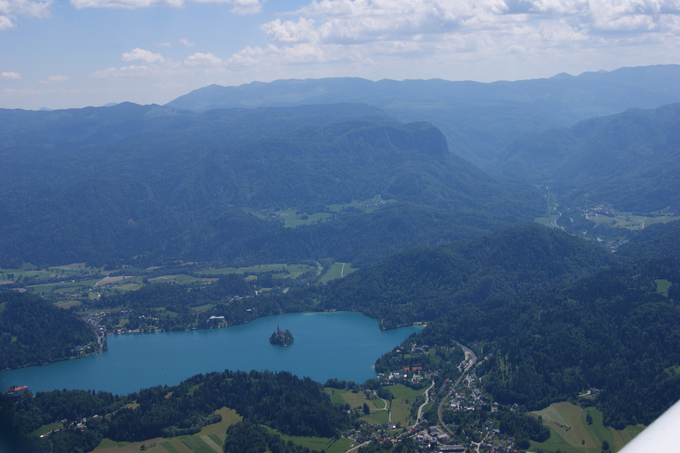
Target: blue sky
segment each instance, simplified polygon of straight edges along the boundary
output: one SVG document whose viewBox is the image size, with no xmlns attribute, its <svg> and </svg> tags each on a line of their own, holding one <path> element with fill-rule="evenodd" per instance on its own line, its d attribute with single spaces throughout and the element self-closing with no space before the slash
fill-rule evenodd
<svg viewBox="0 0 680 453">
<path fill-rule="evenodd" d="M 0 108 L 71 108 L 125 101 L 163 104 L 194 89 L 214 83 L 228 85 L 288 78 L 310 78 L 352 76 L 370 79 L 430 79 L 494 81 L 547 77 L 563 72 L 575 74 L 591 70 L 610 70 L 625 66 L 680 63 L 680 0 L 316 0 L 312 1 L 238 0 L 0 0 Z"/>
</svg>

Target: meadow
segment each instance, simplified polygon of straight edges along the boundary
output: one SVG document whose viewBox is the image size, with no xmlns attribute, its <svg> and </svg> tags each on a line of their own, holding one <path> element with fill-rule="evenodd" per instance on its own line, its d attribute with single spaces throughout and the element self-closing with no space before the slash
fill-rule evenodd
<svg viewBox="0 0 680 453">
<path fill-rule="evenodd" d="M 594 407 L 583 408 L 569 402 L 553 403 L 552 405 L 540 411 L 531 412 L 530 416 L 541 417 L 544 425 L 550 429 L 550 438 L 543 443 L 531 442 L 531 451 L 535 451 L 540 448 L 546 451 L 554 451 L 558 449 L 567 453 L 601 453 L 603 441 L 608 443 L 612 452 L 618 451 L 645 428 L 641 426 L 627 426 L 622 432 L 603 425 L 602 413 Z M 587 418 L 588 414 L 592 419 L 592 423 L 588 425 Z"/>
<path fill-rule="evenodd" d="M 167 439 L 161 437 L 140 442 L 115 442 L 109 439 L 104 439 L 95 451 L 99 453 L 126 453 L 139 452 L 143 444 L 147 452 L 156 453 L 221 453 L 226 433 L 228 427 L 238 422 L 242 419 L 233 409 L 223 408 L 215 412 L 222 415 L 222 421 L 217 423 L 205 426 L 199 433 L 189 436 L 180 436 Z"/>
</svg>

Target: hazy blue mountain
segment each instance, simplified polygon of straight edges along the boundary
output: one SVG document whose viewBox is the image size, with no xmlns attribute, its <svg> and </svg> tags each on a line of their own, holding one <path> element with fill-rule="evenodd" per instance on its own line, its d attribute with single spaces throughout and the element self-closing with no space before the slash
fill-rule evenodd
<svg viewBox="0 0 680 453">
<path fill-rule="evenodd" d="M 586 193 L 590 201 L 610 203 L 618 209 L 625 211 L 652 212 L 669 207 L 676 212 L 680 211 L 680 104 L 671 104 L 652 110 L 632 109 L 620 114 L 585 120 L 567 129 L 552 129 L 540 134 L 529 134 L 515 141 L 502 152 L 490 170 L 495 174 L 536 184 L 547 185 L 554 191 L 584 206 Z"/>
<path fill-rule="evenodd" d="M 495 179 L 450 152 L 442 132 L 428 122 L 402 124 L 375 107 L 353 104 L 320 105 L 279 108 L 217 110 L 201 113 L 156 106 L 140 106 L 128 103 L 110 107 L 48 112 L 0 111 L 0 157 L 4 162 L 0 174 L 0 261 L 9 262 L 59 263 L 76 261 L 111 262 L 140 255 L 152 260 L 182 257 L 193 260 L 278 260 L 335 257 L 370 262 L 409 246 L 468 238 L 532 220 L 540 211 L 541 201 L 537 191 L 523 184 Z M 367 217 L 353 216 L 338 220 L 348 229 L 339 232 L 332 226 L 315 226 L 291 233 L 277 222 L 259 219 L 247 212 L 291 208 L 313 213 L 327 206 L 376 197 L 403 203 Z M 413 216 L 437 221 L 429 225 Z M 447 212 L 428 215 L 422 209 Z M 395 219 L 389 213 L 399 212 L 403 218 Z"/>
<path fill-rule="evenodd" d="M 283 106 L 343 102 L 360 102 L 380 107 L 401 121 L 429 121 L 442 130 L 450 142 L 451 150 L 475 165 L 485 168 L 495 158 L 496 154 L 514 139 L 528 132 L 540 132 L 551 127 L 565 127 L 587 118 L 618 113 L 631 108 L 654 108 L 667 103 L 680 101 L 680 65 L 658 65 L 645 67 L 623 68 L 609 72 L 587 72 L 577 76 L 560 74 L 551 78 L 505 82 L 482 83 L 467 81 L 453 82 L 439 79 L 425 80 L 382 80 L 375 82 L 358 78 L 338 78 L 293 80 L 279 80 L 269 83 L 256 82 L 232 87 L 213 85 L 199 89 L 171 101 L 167 106 L 201 112 L 215 109 L 239 107 Z"/>
</svg>

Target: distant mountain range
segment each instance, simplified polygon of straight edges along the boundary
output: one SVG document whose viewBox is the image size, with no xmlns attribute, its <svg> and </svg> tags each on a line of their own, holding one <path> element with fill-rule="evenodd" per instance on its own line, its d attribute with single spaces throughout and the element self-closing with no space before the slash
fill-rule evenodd
<svg viewBox="0 0 680 453">
<path fill-rule="evenodd" d="M 227 109 L 198 113 L 161 106 L 142 106 L 126 103 L 115 106 L 46 112 L 0 110 L 0 192 L 0 262 L 55 264 L 67 261 L 118 262 L 135 256 L 144 260 L 174 259 L 266 262 L 341 256 L 348 261 L 370 262 L 409 246 L 468 238 L 532 220 L 543 210 L 539 192 L 524 184 L 498 180 L 449 152 L 446 137 L 430 123 L 401 123 L 375 107 L 353 104 L 319 105 L 281 108 Z M 394 203 L 370 214 L 345 212 L 334 221 L 289 231 L 278 222 L 256 217 L 248 212 L 288 208 L 309 213 L 328 211 L 327 205 L 374 199 L 377 195 Z"/>
<path fill-rule="evenodd" d="M 567 127 L 587 118 L 615 114 L 631 108 L 654 108 L 673 102 L 680 102 L 680 65 L 658 65 L 643 67 L 623 68 L 609 72 L 587 72 L 577 76 L 559 74 L 551 78 L 505 82 L 482 83 L 468 81 L 454 82 L 437 79 L 429 80 L 383 80 L 376 82 L 358 78 L 339 78 L 292 80 L 279 80 L 269 83 L 256 82 L 232 87 L 213 85 L 193 91 L 170 102 L 166 106 L 199 112 L 227 108 L 254 108 L 266 106 L 288 106 L 345 102 L 359 102 L 379 107 L 402 122 L 427 121 L 440 128 L 450 142 L 451 151 L 483 169 L 496 159 L 498 153 L 513 140 L 528 132 L 541 132 L 552 127 Z"/>
</svg>

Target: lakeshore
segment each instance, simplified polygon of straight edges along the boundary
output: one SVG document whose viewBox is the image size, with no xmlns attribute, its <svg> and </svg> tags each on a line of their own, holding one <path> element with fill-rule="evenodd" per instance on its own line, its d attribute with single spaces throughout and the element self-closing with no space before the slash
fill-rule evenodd
<svg viewBox="0 0 680 453">
<path fill-rule="evenodd" d="M 255 370 L 288 371 L 301 377 L 307 376 L 322 383 L 331 378 L 361 382 L 378 375 L 373 369 L 375 360 L 398 345 L 407 337 L 421 329 L 412 327 L 383 331 L 378 328 L 378 321 L 354 312 L 288 314 L 259 318 L 251 322 L 226 328 L 168 332 L 122 334 L 107 337 L 108 351 L 75 360 L 67 360 L 46 365 L 23 368 L 0 373 L 0 385 L 5 388 L 11 385 L 28 385 L 32 392 L 59 389 L 75 389 L 100 390 L 123 394 L 158 385 L 174 385 L 187 378 L 200 373 L 226 370 Z M 288 347 L 281 348 L 270 344 L 267 339 L 276 324 L 284 325 L 295 332 L 295 342 Z"/>
</svg>

